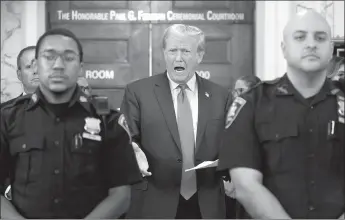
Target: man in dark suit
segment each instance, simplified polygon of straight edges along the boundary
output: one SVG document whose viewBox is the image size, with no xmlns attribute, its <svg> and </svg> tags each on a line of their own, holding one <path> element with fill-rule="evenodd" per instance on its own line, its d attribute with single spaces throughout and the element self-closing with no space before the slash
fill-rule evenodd
<svg viewBox="0 0 345 220">
<path fill-rule="evenodd" d="M 12 103 L 15 99 L 24 95 L 33 93 L 39 84 L 39 80 L 38 77 L 37 72 L 34 68 L 33 64 L 35 57 L 35 46 L 29 46 L 27 47 L 26 47 L 20 51 L 17 57 L 17 76 L 23 86 L 23 90 L 24 92 L 17 97 L 0 104 L 0 108 L 1 108 L 6 105 Z"/>
<path fill-rule="evenodd" d="M 180 24 L 176 24 L 169 27 L 163 35 L 163 51 L 167 69 L 165 73 L 157 75 L 131 83 L 126 88 L 121 110 L 125 114 L 133 140 L 133 146 L 137 153 L 141 151 L 146 155 L 149 168 L 147 172 L 141 172 L 146 176 L 143 182 L 132 187 L 132 196 L 131 205 L 126 218 L 216 218 L 225 218 L 225 197 L 223 181 L 221 176 L 214 167 L 186 172 L 185 170 L 193 167 L 204 161 L 213 161 L 218 159 L 218 149 L 221 134 L 225 125 L 225 114 L 227 106 L 228 94 L 225 88 L 200 77 L 195 72 L 196 68 L 203 58 L 205 45 L 205 35 L 199 28 Z"/>
</svg>

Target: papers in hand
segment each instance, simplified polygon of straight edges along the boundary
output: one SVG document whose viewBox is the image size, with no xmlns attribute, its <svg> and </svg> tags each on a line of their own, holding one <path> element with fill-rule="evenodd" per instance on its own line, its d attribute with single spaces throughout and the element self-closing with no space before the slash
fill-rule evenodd
<svg viewBox="0 0 345 220">
<path fill-rule="evenodd" d="M 214 161 L 205 161 L 194 167 L 189 169 L 186 169 L 185 172 L 187 172 L 193 170 L 202 169 L 212 167 L 217 167 L 218 165 L 218 159 Z"/>
</svg>

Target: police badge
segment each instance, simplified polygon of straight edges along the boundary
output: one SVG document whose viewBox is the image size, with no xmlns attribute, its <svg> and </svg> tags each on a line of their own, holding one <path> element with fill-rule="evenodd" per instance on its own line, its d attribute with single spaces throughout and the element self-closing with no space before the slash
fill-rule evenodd
<svg viewBox="0 0 345 220">
<path fill-rule="evenodd" d="M 86 132 L 83 133 L 83 137 L 89 139 L 94 140 L 101 141 L 101 136 L 97 134 L 99 134 L 101 130 L 100 125 L 101 121 L 100 119 L 87 117 L 86 119 L 85 117 L 85 124 L 84 128 Z"/>
</svg>

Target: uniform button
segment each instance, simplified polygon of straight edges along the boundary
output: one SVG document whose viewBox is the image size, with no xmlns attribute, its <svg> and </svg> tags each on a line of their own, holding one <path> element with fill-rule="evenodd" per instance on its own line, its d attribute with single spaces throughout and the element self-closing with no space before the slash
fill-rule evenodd
<svg viewBox="0 0 345 220">
<path fill-rule="evenodd" d="M 26 144 L 23 144 L 22 147 L 24 149 L 26 149 Z"/>
<path fill-rule="evenodd" d="M 55 205 L 56 203 L 57 205 L 60 201 L 60 199 L 56 198 L 54 200 Z"/>
<path fill-rule="evenodd" d="M 315 210 L 315 207 L 313 206 L 309 206 L 309 211 L 311 211 Z"/>
<path fill-rule="evenodd" d="M 313 131 L 313 129 L 309 129 L 309 132 L 312 133 Z"/>
<path fill-rule="evenodd" d="M 58 117 L 54 120 L 56 120 L 56 122 L 60 122 L 60 118 Z"/>
<path fill-rule="evenodd" d="M 55 169 L 54 172 L 54 174 L 59 174 L 60 172 L 60 170 L 59 169 Z"/>
<path fill-rule="evenodd" d="M 310 183 L 312 185 L 316 184 L 315 183 L 315 181 L 311 180 Z"/>
<path fill-rule="evenodd" d="M 180 159 L 177 159 L 177 162 L 180 163 L 182 162 L 182 159 L 178 158 Z"/>
<path fill-rule="evenodd" d="M 279 134 L 277 134 L 274 136 L 278 139 L 279 138 Z"/>
<path fill-rule="evenodd" d="M 315 106 L 310 106 L 311 109 L 315 108 L 313 107 Z"/>
<path fill-rule="evenodd" d="M 59 145 L 59 141 L 54 141 L 54 143 L 57 147 Z"/>
</svg>

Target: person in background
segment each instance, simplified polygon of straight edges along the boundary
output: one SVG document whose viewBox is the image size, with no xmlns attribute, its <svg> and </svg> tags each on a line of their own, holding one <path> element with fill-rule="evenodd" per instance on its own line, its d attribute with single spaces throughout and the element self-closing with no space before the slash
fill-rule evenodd
<svg viewBox="0 0 345 220">
<path fill-rule="evenodd" d="M 96 219 L 107 218 L 117 218 L 128 210 L 130 199 L 130 184 L 136 183 L 142 180 L 131 144 L 129 135 L 124 116 L 115 110 L 100 114 L 97 108 L 77 85 L 77 79 L 82 70 L 83 54 L 83 49 L 79 40 L 73 33 L 65 29 L 52 29 L 43 34 L 38 40 L 35 52 L 35 63 L 40 81 L 39 86 L 33 94 L 20 97 L 15 101 L 1 109 L 0 132 L 0 190 L 2 190 L 5 179 L 9 177 L 12 188 L 12 200 L 8 201 L 1 194 L 1 217 L 5 219 L 38 218 L 67 218 L 71 219 L 84 218 Z"/>
<path fill-rule="evenodd" d="M 15 99 L 24 95 L 33 93 L 39 85 L 39 81 L 38 77 L 37 72 L 34 68 L 35 56 L 35 46 L 29 46 L 24 48 L 19 52 L 19 53 L 17 57 L 17 76 L 23 87 L 23 93 L 17 97 L 0 104 L 0 108 L 17 100 Z"/>
<path fill-rule="evenodd" d="M 333 45 L 331 38 L 331 28 L 323 16 L 312 9 L 294 16 L 286 25 L 283 32 L 282 52 L 287 62 L 287 70 L 284 76 L 271 81 L 264 81 L 248 92 L 236 98 L 233 102 L 228 115 L 220 151 L 218 170 L 228 170 L 236 190 L 236 198 L 244 207 L 247 213 L 253 218 L 261 219 L 318 218 L 330 219 L 344 218 L 345 201 L 344 166 L 344 95 L 327 77 L 327 67 L 332 57 Z"/>
<path fill-rule="evenodd" d="M 163 35 L 163 52 L 167 69 L 164 73 L 140 80 L 127 85 L 122 103 L 121 110 L 126 116 L 136 151 L 142 151 L 146 157 L 148 170 L 141 171 L 145 177 L 144 183 L 132 187 L 132 196 L 131 205 L 126 218 L 175 218 L 179 219 L 191 218 L 195 219 L 204 218 L 225 218 L 225 196 L 222 175 L 218 174 L 215 168 L 209 168 L 198 170 L 184 171 L 206 161 L 213 161 L 218 159 L 218 152 L 220 141 L 220 137 L 225 125 L 224 121 L 229 95 L 225 88 L 201 77 L 196 74 L 196 69 L 201 62 L 205 51 L 205 35 L 198 27 L 180 24 L 174 24 L 166 29 Z"/>
<path fill-rule="evenodd" d="M 240 204 L 233 199 L 236 199 L 236 193 L 233 182 L 229 180 L 224 180 L 224 184 L 225 192 L 227 196 L 226 199 L 227 215 L 227 219 L 236 218 L 240 218 L 240 216 L 243 216 L 244 211 Z M 257 76 L 253 75 L 248 75 L 240 77 L 236 81 L 234 87 L 231 93 L 232 95 L 232 100 L 235 100 L 236 97 L 241 95 L 249 91 L 259 84 L 262 81 Z"/>
<path fill-rule="evenodd" d="M 333 56 L 332 60 L 331 60 L 327 69 L 328 74 L 330 75 L 326 76 L 331 79 L 343 92 L 345 92 L 345 88 L 344 71 L 344 63 L 345 59 L 343 57 Z"/>
<path fill-rule="evenodd" d="M 0 104 L 0 109 L 7 105 L 12 103 L 18 98 L 24 95 L 33 93 L 38 86 L 39 85 L 39 81 L 38 77 L 37 72 L 34 68 L 35 56 L 35 46 L 30 46 L 23 48 L 19 53 L 17 57 L 17 76 L 23 87 L 23 93 L 17 97 L 7 101 Z M 9 185 L 9 179 L 7 179 L 5 185 L 5 190 L 4 194 L 7 199 L 11 200 L 11 185 Z"/>
<path fill-rule="evenodd" d="M 246 92 L 247 92 L 256 86 L 261 82 L 260 78 L 254 75 L 248 75 L 240 77 L 236 81 L 234 87 L 232 91 L 232 96 L 234 100 L 237 96 L 238 96 Z"/>
<path fill-rule="evenodd" d="M 81 89 L 85 94 L 86 95 L 89 97 L 93 96 L 92 95 L 92 88 L 90 87 L 88 82 L 86 78 L 84 77 L 78 77 L 77 83 Z"/>
</svg>

